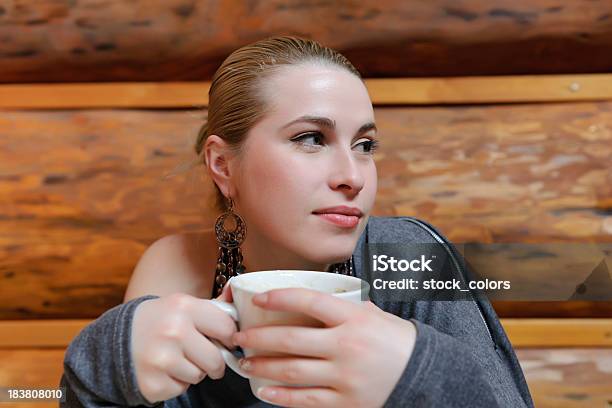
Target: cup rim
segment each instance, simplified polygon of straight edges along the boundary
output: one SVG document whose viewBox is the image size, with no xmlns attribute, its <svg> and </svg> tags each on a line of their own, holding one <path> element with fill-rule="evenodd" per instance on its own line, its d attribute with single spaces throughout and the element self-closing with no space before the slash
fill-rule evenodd
<svg viewBox="0 0 612 408">
<path fill-rule="evenodd" d="M 319 274 L 324 274 L 341 277 L 339 279 L 346 279 L 360 281 L 360 288 L 345 292 L 335 293 L 330 293 L 332 296 L 341 298 L 346 297 L 351 297 L 356 293 L 360 293 L 365 290 L 365 294 L 369 293 L 370 287 L 369 283 L 367 281 L 355 276 L 331 273 L 330 272 L 309 270 L 282 270 L 276 269 L 274 270 L 266 270 L 247 272 L 240 275 L 231 277 L 228 282 L 232 285 L 232 290 L 235 287 L 247 293 L 252 294 L 263 293 L 267 291 L 261 292 L 249 289 L 240 284 L 240 278 L 243 277 L 254 274 L 264 274 L 268 273 L 271 274 L 286 273 L 290 274 L 294 273 Z"/>
</svg>

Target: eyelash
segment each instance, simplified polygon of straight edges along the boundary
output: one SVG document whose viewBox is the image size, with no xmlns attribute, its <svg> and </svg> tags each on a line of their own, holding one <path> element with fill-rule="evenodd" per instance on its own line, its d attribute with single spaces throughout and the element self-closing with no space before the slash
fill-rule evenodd
<svg viewBox="0 0 612 408">
<path fill-rule="evenodd" d="M 319 136 L 324 140 L 324 135 L 319 132 L 308 132 L 292 139 L 291 140 L 304 146 L 313 146 L 302 142 L 302 139 L 315 136 Z M 369 151 L 363 153 L 368 154 L 373 154 L 379 147 L 379 142 L 376 140 L 369 140 L 358 144 L 357 146 L 361 145 L 365 145 L 369 147 Z"/>
</svg>

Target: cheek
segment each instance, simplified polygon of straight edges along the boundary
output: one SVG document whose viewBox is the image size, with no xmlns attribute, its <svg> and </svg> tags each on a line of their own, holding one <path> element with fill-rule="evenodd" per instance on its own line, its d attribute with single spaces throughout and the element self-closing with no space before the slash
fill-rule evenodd
<svg viewBox="0 0 612 408">
<path fill-rule="evenodd" d="M 374 202 L 377 193 L 378 183 L 378 179 L 377 170 L 375 162 L 372 159 L 371 162 L 367 164 L 362 168 L 362 172 L 364 179 L 364 189 L 360 192 L 361 198 L 361 203 L 367 208 L 371 208 Z"/>
<path fill-rule="evenodd" d="M 270 208 L 274 208 L 275 216 L 288 215 L 277 213 L 289 208 L 294 216 L 300 213 L 296 211 L 296 205 L 308 205 L 307 198 L 312 190 L 314 181 L 311 167 L 300 161 L 286 151 L 272 151 L 268 150 L 253 160 L 245 167 L 243 177 L 243 190 L 247 192 L 246 197 L 252 207 L 258 207 L 269 211 Z"/>
<path fill-rule="evenodd" d="M 368 173 L 369 177 L 367 181 L 369 183 L 370 187 L 370 191 L 373 196 L 375 196 L 377 192 L 377 181 L 378 183 L 377 169 L 375 164 L 373 161 L 372 168 Z"/>
</svg>

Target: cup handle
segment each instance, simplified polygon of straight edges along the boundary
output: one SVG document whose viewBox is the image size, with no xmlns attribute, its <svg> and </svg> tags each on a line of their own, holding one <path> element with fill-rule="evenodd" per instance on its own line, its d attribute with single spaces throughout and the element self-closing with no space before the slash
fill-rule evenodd
<svg viewBox="0 0 612 408">
<path fill-rule="evenodd" d="M 250 378 L 252 377 L 241 369 L 238 362 L 238 358 L 231 353 L 224 345 L 217 340 L 212 338 L 208 338 L 219 350 L 226 364 L 234 371 L 238 374 L 245 378 Z M 230 316 L 233 320 L 237 322 L 239 321 L 237 310 L 233 304 L 226 302 L 214 299 L 210 299 L 209 301 Z"/>
</svg>

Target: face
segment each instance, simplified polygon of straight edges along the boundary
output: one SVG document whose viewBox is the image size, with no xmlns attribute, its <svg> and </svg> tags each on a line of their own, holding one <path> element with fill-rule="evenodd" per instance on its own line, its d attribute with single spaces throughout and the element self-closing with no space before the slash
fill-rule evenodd
<svg viewBox="0 0 612 408">
<path fill-rule="evenodd" d="M 377 190 L 377 173 L 373 155 L 377 138 L 375 127 L 366 125 L 374 123 L 374 112 L 367 90 L 359 78 L 339 68 L 302 65 L 285 67 L 265 83 L 264 94 L 270 112 L 252 128 L 247 136 L 239 163 L 233 163 L 232 177 L 238 211 L 244 217 L 249 229 L 249 235 L 289 251 L 312 262 L 333 263 L 348 259 L 367 223 Z M 340 205 L 358 208 L 363 214 L 354 228 L 341 227 L 312 212 Z M 299 120 L 305 116 L 324 120 Z"/>
</svg>

